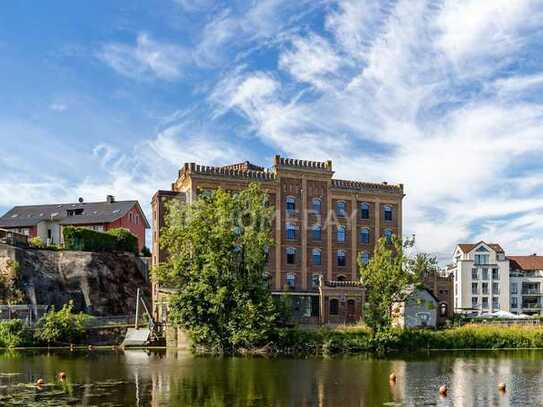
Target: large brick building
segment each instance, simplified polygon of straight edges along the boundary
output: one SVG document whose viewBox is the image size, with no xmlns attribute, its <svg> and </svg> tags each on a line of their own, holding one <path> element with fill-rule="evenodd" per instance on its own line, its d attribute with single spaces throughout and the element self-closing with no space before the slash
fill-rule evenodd
<svg viewBox="0 0 543 407">
<path fill-rule="evenodd" d="M 363 291 L 359 284 L 357 260 L 359 256 L 366 262 L 371 256 L 376 242 L 380 237 L 402 236 L 402 215 L 403 185 L 396 185 L 335 179 L 331 161 L 321 162 L 292 159 L 275 156 L 272 169 L 266 169 L 247 162 L 220 167 L 216 167 L 187 163 L 182 167 L 170 191 L 158 191 L 152 199 L 153 217 L 153 264 L 157 265 L 165 259 L 166 255 L 159 246 L 160 230 L 164 222 L 165 202 L 171 199 L 179 199 L 189 204 L 195 200 L 200 193 L 219 188 L 229 191 L 244 189 L 250 182 L 258 182 L 267 193 L 276 210 L 273 230 L 275 243 L 269 254 L 268 267 L 271 288 L 274 294 L 288 293 L 292 296 L 296 317 L 307 322 L 348 322 L 360 319 L 363 303 Z M 155 299 L 158 299 L 159 288 L 155 286 Z"/>
</svg>

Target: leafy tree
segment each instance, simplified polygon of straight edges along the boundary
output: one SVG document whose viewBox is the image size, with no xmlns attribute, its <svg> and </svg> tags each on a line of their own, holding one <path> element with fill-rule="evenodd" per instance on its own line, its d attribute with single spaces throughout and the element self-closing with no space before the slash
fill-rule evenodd
<svg viewBox="0 0 543 407">
<path fill-rule="evenodd" d="M 5 269 L 0 274 L 0 301 L 4 304 L 10 305 L 23 303 L 25 295 L 21 289 L 19 289 L 19 284 L 21 268 L 20 264 L 16 261 L 8 260 Z"/>
<path fill-rule="evenodd" d="M 73 302 L 72 301 L 64 305 L 59 311 L 55 311 L 54 307 L 38 320 L 35 331 L 34 336 L 37 341 L 48 344 L 65 344 L 79 341 L 85 332 L 85 324 L 91 316 L 81 313 L 76 314 L 72 313 L 73 307 Z"/>
<path fill-rule="evenodd" d="M 235 194 L 228 193 L 220 189 L 210 194 L 203 194 L 191 206 L 173 202 L 168 209 L 165 226 L 161 232 L 161 246 L 170 253 L 167 261 L 154 271 L 154 276 L 162 284 L 179 289 L 170 302 L 170 321 L 186 329 L 196 345 L 215 351 L 231 352 L 241 348 L 250 348 L 264 344 L 272 331 L 276 313 L 270 292 L 264 280 L 267 248 L 271 246 L 271 224 L 273 209 L 268 207 L 267 194 L 256 184 L 251 184 L 247 189 Z"/>
<path fill-rule="evenodd" d="M 385 238 L 378 239 L 374 255 L 366 265 L 359 259 L 361 279 L 366 289 L 366 300 L 368 304 L 365 314 L 365 321 L 374 334 L 390 328 L 392 321 L 391 314 L 393 302 L 403 301 L 406 295 L 406 291 L 411 285 L 420 285 L 420 274 L 414 273 L 413 260 L 404 254 L 404 246 L 400 238 L 394 236 L 389 244 Z"/>
</svg>

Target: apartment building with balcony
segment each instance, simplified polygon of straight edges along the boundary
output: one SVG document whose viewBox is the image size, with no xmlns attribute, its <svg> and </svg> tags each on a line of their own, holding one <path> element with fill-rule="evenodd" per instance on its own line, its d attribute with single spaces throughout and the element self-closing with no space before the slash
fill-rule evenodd
<svg viewBox="0 0 543 407">
<path fill-rule="evenodd" d="M 528 256 L 507 256 L 510 263 L 510 304 L 511 312 L 518 314 L 537 315 L 543 314 L 543 256 L 538 256 L 535 254 Z"/>
<path fill-rule="evenodd" d="M 178 199 L 188 204 L 194 202 L 200 194 L 220 188 L 229 191 L 241 190 L 254 182 L 259 183 L 268 196 L 276 211 L 273 227 L 274 246 L 269 252 L 267 270 L 270 288 L 274 295 L 291 295 L 295 315 L 303 322 L 354 322 L 360 319 L 363 311 L 364 293 L 359 281 L 358 258 L 367 263 L 372 255 L 376 242 L 381 237 L 389 238 L 402 235 L 402 201 L 404 197 L 403 185 L 335 179 L 331 161 L 308 161 L 281 157 L 276 155 L 271 168 L 266 168 L 247 162 L 217 167 L 188 163 L 184 164 L 169 191 L 158 191 L 152 199 L 153 217 L 153 264 L 158 265 L 168 257 L 160 248 L 160 231 L 164 224 L 165 203 L 172 199 Z M 154 287 L 154 296 L 158 299 L 161 287 Z"/>
<path fill-rule="evenodd" d="M 485 314 L 500 311 L 510 311 L 510 272 L 509 261 L 506 257 L 503 249 L 499 244 L 482 242 L 458 244 L 454 253 L 452 270 L 454 278 L 454 308 L 456 313 Z"/>
</svg>

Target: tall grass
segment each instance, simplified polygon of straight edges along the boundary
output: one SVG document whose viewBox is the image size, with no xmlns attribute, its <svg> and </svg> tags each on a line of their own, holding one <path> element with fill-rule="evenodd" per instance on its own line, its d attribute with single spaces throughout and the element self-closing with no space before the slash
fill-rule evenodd
<svg viewBox="0 0 543 407">
<path fill-rule="evenodd" d="M 284 329 L 279 331 L 274 339 L 273 348 L 276 353 L 326 354 L 353 353 L 368 351 L 412 351 L 432 349 L 486 349 L 515 348 L 543 348 L 543 328 L 539 327 L 517 326 L 494 326 L 470 324 L 461 327 L 439 330 L 417 329 L 392 329 L 372 335 L 368 328 L 362 326 L 352 327 L 325 328 L 308 330 L 298 329 Z"/>
</svg>

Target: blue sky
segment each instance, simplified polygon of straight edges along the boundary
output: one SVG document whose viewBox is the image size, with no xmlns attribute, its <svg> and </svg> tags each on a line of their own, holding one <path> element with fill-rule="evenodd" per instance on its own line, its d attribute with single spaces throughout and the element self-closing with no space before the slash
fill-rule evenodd
<svg viewBox="0 0 543 407">
<path fill-rule="evenodd" d="M 384 180 L 406 184 L 404 232 L 416 234 L 418 247 L 447 259 L 458 241 L 490 240 L 502 243 L 511 254 L 543 253 L 543 101 L 542 2 L 526 0 L 463 1 L 301 0 L 220 1 L 216 0 L 108 1 L 79 2 L 58 0 L 49 2 L 22 1 L 5 4 L 0 15 L 0 213 L 17 204 L 102 199 L 111 192 L 121 199 L 139 199 L 148 212 L 151 195 L 159 188 L 167 188 L 185 160 L 219 165 L 248 159 L 268 166 L 274 153 L 305 159 L 333 159 L 337 177 L 380 182 Z"/>
</svg>

